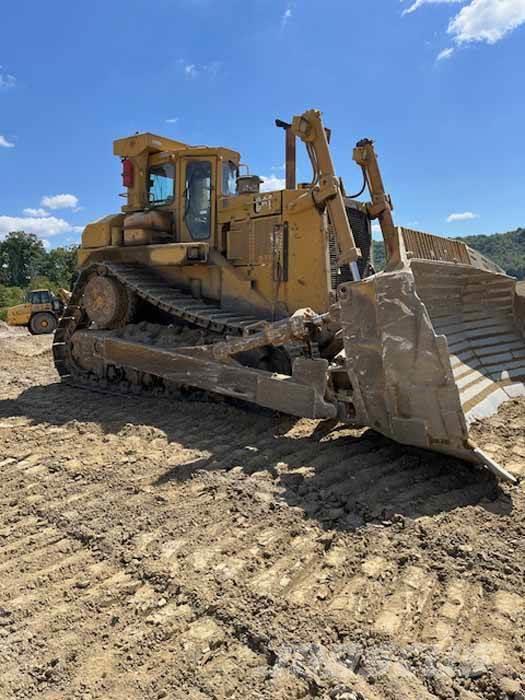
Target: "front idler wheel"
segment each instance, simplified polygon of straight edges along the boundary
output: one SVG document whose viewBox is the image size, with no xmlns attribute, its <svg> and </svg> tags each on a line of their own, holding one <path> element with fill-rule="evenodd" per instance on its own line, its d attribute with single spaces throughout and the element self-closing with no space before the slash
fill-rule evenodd
<svg viewBox="0 0 525 700">
<path fill-rule="evenodd" d="M 134 296 L 121 282 L 110 276 L 95 274 L 88 280 L 83 294 L 82 305 L 89 319 L 100 329 L 109 330 L 123 327 L 132 320 L 134 305 Z"/>
</svg>

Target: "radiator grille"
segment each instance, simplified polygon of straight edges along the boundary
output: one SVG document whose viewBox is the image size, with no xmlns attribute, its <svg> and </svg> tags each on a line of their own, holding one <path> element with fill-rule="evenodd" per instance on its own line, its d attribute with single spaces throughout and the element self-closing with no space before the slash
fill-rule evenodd
<svg viewBox="0 0 525 700">
<path fill-rule="evenodd" d="M 371 258 L 371 226 L 370 221 L 365 213 L 359 209 L 347 203 L 346 210 L 356 245 L 361 251 L 362 256 L 358 263 L 359 270 L 362 277 L 366 277 L 370 272 Z M 345 265 L 340 268 L 337 267 L 338 246 L 334 228 L 330 224 L 329 229 L 329 246 L 330 268 L 332 289 L 335 290 L 338 285 L 346 281 L 352 281 L 353 279 L 349 265 Z"/>
</svg>

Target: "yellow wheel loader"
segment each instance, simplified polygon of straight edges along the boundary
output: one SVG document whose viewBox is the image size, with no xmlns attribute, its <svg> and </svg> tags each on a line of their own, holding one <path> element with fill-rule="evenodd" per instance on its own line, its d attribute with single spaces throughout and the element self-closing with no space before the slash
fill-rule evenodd
<svg viewBox="0 0 525 700">
<path fill-rule="evenodd" d="M 60 290 L 59 296 L 55 296 L 50 290 L 44 289 L 32 290 L 27 293 L 25 303 L 8 308 L 7 313 L 7 323 L 11 326 L 26 326 L 33 335 L 46 334 L 51 334 L 56 330 L 59 318 L 69 297 L 69 293 L 65 290 Z"/>
<path fill-rule="evenodd" d="M 193 388 L 240 399 L 297 416 L 344 421 L 353 426 L 368 426 L 404 444 L 435 450 L 485 465 L 509 482 L 514 479 L 469 440 L 469 423 L 496 411 L 502 402 L 525 393 L 525 309 L 513 278 L 461 242 L 395 226 L 391 198 L 385 192 L 372 140 L 359 141 L 352 156 L 362 171 L 370 202 L 346 195 L 342 181 L 335 174 L 329 147 L 330 132 L 325 128 L 319 111 L 310 110 L 288 122 L 275 122 L 286 131 L 286 189 L 261 193 L 259 177 L 241 172 L 240 155 L 231 149 L 194 146 L 144 132 L 114 142 L 114 152 L 122 161 L 125 204 L 120 212 L 89 224 L 83 232 L 77 284 L 53 339 L 56 368 L 65 381 L 111 391 L 176 395 Z M 374 273 L 371 258 L 371 222 L 378 219 L 384 238 L 387 262 L 384 272 Z M 314 171 L 311 183 L 296 185 L 296 140 L 304 142 Z"/>
</svg>

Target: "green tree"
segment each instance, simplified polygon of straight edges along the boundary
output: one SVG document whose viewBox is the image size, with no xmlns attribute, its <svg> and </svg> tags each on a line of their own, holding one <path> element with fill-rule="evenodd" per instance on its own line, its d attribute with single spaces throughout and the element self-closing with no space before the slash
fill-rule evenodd
<svg viewBox="0 0 525 700">
<path fill-rule="evenodd" d="M 0 320 L 6 321 L 7 309 L 8 307 L 23 303 L 25 295 L 23 289 L 16 287 L 10 287 L 0 284 Z"/>
<path fill-rule="evenodd" d="M 375 270 L 379 271 L 383 269 L 385 265 L 385 249 L 383 241 L 373 240 L 373 265 Z"/>
<path fill-rule="evenodd" d="M 69 246 L 67 247 L 59 247 L 48 251 L 40 269 L 41 274 L 47 277 L 55 286 L 69 288 L 72 277 L 76 268 L 78 246 Z"/>
<path fill-rule="evenodd" d="M 15 287 L 8 287 L 0 284 L 0 307 L 7 307 L 16 305 L 22 303 L 24 300 L 24 292 L 21 288 Z"/>
<path fill-rule="evenodd" d="M 46 252 L 43 243 L 36 235 L 26 233 L 22 231 L 10 232 L 5 239 L 0 242 L 0 282 L 8 286 L 21 287 L 26 287 L 33 276 L 40 273 L 46 256 Z"/>
<path fill-rule="evenodd" d="M 59 285 L 56 284 L 52 281 L 45 275 L 37 275 L 31 279 L 27 287 L 28 290 L 34 290 L 38 289 L 49 290 L 53 292 L 57 291 Z"/>
<path fill-rule="evenodd" d="M 521 280 L 525 279 L 525 228 L 519 228 L 512 231 L 500 234 L 468 236 L 462 239 L 465 243 L 492 260 L 506 271 L 510 275 L 516 277 Z"/>
</svg>

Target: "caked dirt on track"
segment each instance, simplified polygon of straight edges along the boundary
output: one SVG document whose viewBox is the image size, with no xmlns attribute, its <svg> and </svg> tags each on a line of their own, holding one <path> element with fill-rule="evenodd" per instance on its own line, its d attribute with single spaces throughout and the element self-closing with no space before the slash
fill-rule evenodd
<svg viewBox="0 0 525 700">
<path fill-rule="evenodd" d="M 448 458 L 405 449 L 370 431 L 356 431 L 245 410 L 228 404 L 111 398 L 59 385 L 51 365 L 50 339 L 1 330 L 0 337 L 0 698 L 129 700 L 229 698 L 450 699 L 525 698 L 525 496 L 523 487 L 498 486 L 491 476 Z M 525 471 L 525 403 L 517 401 L 475 431 L 475 438 L 511 470 Z"/>
</svg>

